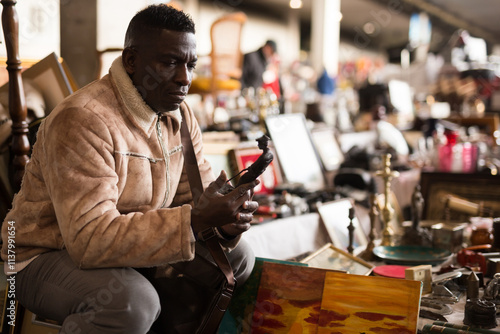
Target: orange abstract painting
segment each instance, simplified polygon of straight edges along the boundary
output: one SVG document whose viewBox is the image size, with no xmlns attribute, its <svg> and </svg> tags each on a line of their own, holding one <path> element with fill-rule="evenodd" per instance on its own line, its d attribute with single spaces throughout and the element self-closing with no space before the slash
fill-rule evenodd
<svg viewBox="0 0 500 334">
<path fill-rule="evenodd" d="M 326 270 L 314 268 L 266 262 L 263 264 L 261 280 L 254 309 L 251 330 L 251 334 L 306 333 L 316 333 L 322 296 Z"/>
<path fill-rule="evenodd" d="M 358 334 L 362 333 L 387 334 L 416 334 L 417 326 L 421 292 L 421 282 L 408 280 L 380 277 L 352 275 L 333 272 L 327 272 L 325 276 L 325 282 L 318 324 L 317 334 Z"/>
</svg>

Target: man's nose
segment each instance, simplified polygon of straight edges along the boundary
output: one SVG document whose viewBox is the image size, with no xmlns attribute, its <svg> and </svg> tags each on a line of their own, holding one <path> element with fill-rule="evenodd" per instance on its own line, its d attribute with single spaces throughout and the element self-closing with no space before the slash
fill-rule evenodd
<svg viewBox="0 0 500 334">
<path fill-rule="evenodd" d="M 177 82 L 183 86 L 186 86 L 190 84 L 192 79 L 192 71 L 185 65 L 183 66 L 179 66 L 176 72 L 176 82 Z"/>
</svg>

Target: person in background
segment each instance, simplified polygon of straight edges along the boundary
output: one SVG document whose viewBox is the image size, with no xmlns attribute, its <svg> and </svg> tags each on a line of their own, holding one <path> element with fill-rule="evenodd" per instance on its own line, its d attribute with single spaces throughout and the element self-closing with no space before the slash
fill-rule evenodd
<svg viewBox="0 0 500 334">
<path fill-rule="evenodd" d="M 280 84 L 279 69 L 279 59 L 277 51 L 277 46 L 276 42 L 272 40 L 268 40 L 264 45 L 257 50 L 249 53 L 246 53 L 243 58 L 242 75 L 240 80 L 242 85 L 242 89 L 251 87 L 256 91 L 260 88 L 271 89 L 276 95 L 279 100 L 282 95 L 282 89 Z"/>
<path fill-rule="evenodd" d="M 248 228 L 258 204 L 252 198 L 255 181 L 240 186 L 226 194 L 220 190 L 227 187 L 227 175 L 222 171 L 216 180 L 209 164 L 203 155 L 202 135 L 193 113 L 184 100 L 190 86 L 197 60 L 194 23 L 188 15 L 167 5 L 151 5 L 139 12 L 132 18 L 126 33 L 123 54 L 113 62 L 107 75 L 79 90 L 59 104 L 41 124 L 31 159 L 27 165 L 22 185 L 2 226 L 2 258 L 5 262 L 5 273 L 16 278 L 16 299 L 29 310 L 42 317 L 56 320 L 62 324 L 61 333 L 110 333 L 145 334 L 152 328 L 159 333 L 194 333 L 203 315 L 224 278 L 198 235 L 208 228 L 214 228 L 230 262 L 239 287 L 248 278 L 253 268 L 254 256 L 249 246 L 240 237 Z M 198 206 L 194 207 L 183 158 L 180 131 L 181 122 L 185 122 L 190 132 L 204 188 Z M 9 250 L 11 231 L 15 231 L 15 261 L 11 261 Z"/>
</svg>

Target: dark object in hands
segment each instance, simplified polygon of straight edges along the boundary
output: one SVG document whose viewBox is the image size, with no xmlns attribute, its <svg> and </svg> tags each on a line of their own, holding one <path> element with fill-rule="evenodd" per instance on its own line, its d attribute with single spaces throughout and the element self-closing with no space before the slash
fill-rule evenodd
<svg viewBox="0 0 500 334">
<path fill-rule="evenodd" d="M 264 135 L 257 139 L 259 149 L 263 150 L 263 153 L 259 157 L 252 165 L 245 169 L 240 172 L 246 171 L 240 178 L 236 187 L 253 181 L 259 177 L 266 169 L 267 167 L 272 161 L 274 157 L 272 152 L 268 147 L 269 137 Z"/>
</svg>

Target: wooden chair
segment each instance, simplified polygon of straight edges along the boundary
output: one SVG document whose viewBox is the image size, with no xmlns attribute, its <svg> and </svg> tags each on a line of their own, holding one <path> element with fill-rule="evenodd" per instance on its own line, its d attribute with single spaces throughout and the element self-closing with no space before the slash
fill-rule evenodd
<svg viewBox="0 0 500 334">
<path fill-rule="evenodd" d="M 3 7 L 2 14 L 2 25 L 4 33 L 5 44 L 7 51 L 7 68 L 9 79 L 8 85 L 9 93 L 9 114 L 12 120 L 11 145 L 12 164 L 8 172 L 12 193 L 16 193 L 20 188 L 26 165 L 29 161 L 30 147 L 28 122 L 27 121 L 27 108 L 25 95 L 21 73 L 22 68 L 19 53 L 19 22 L 17 12 L 15 8 L 16 0 L 0 0 Z M 6 293 L 6 296 L 0 296 L 4 300 L 2 317 L 0 332 L 15 334 L 19 333 L 42 334 L 54 334 L 58 332 L 59 326 L 51 320 L 41 319 L 34 321 L 37 316 L 22 307 L 11 295 Z M 8 323 L 14 321 L 7 316 L 11 313 L 6 311 L 6 307 L 12 303 L 14 303 L 16 307 L 14 327 Z M 3 270 L 3 263 L 0 263 L 1 270 Z M 77 86 L 70 82 L 71 87 Z M 65 63 L 60 65 L 64 67 Z"/>
<path fill-rule="evenodd" d="M 201 76 L 194 78 L 189 92 L 191 94 L 200 94 L 204 96 L 211 95 L 214 103 L 221 92 L 232 92 L 241 90 L 241 84 L 239 80 L 241 76 L 243 55 L 240 48 L 241 36 L 242 29 L 248 17 L 242 11 L 225 15 L 213 22 L 210 33 L 212 49 L 210 55 L 210 74 L 206 76 Z"/>
<path fill-rule="evenodd" d="M 5 44 L 7 51 L 7 68 L 9 76 L 9 112 L 12 122 L 12 146 L 11 151 L 13 155 L 12 159 L 13 163 L 9 172 L 11 185 L 14 193 L 19 189 L 26 165 L 29 160 L 30 145 L 28 135 L 27 110 L 25 97 L 21 74 L 21 61 L 19 55 L 19 37 L 18 16 L 15 8 L 16 0 L 2 0 L 3 9 L 2 14 L 2 25 L 4 32 Z"/>
</svg>

